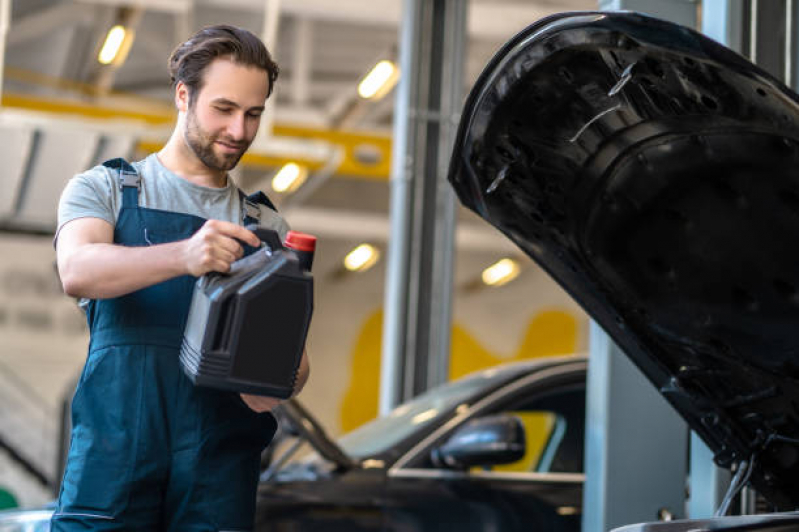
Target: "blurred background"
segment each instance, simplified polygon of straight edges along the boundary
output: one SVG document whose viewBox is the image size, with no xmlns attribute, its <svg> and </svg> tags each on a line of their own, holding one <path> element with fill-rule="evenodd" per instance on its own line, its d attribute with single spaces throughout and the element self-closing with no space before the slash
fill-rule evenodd
<svg viewBox="0 0 799 532">
<path fill-rule="evenodd" d="M 173 48 L 202 26 L 220 23 L 239 25 L 263 37 L 280 66 L 281 74 L 258 138 L 232 176 L 245 191 L 264 190 L 293 228 L 319 237 L 314 265 L 316 307 L 308 343 L 312 369 L 310 381 L 300 398 L 335 436 L 377 416 L 387 244 L 389 240 L 389 189 L 396 80 L 402 75 L 397 66 L 401 0 L 381 0 L 0 0 L 0 420 L 0 507 L 36 505 L 51 500 L 64 439 L 60 432 L 64 401 L 69 399 L 85 359 L 88 335 L 82 310 L 60 291 L 52 242 L 59 194 L 71 176 L 115 156 L 137 160 L 160 148 L 172 129 L 175 116 L 166 64 Z M 586 350 L 588 319 L 550 278 L 480 219 L 457 206 L 450 378 L 507 361 Z M 596 0 L 473 0 L 469 1 L 464 70 L 464 95 L 497 49 L 523 27 L 553 12 L 596 8 Z"/>
</svg>

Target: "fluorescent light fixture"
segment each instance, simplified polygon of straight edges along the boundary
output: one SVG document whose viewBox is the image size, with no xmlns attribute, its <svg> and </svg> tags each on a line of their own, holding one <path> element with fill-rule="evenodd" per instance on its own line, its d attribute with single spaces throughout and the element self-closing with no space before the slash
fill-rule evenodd
<svg viewBox="0 0 799 532">
<path fill-rule="evenodd" d="M 306 169 L 293 162 L 289 162 L 282 167 L 272 179 L 272 189 L 279 193 L 288 192 L 293 192 L 303 184 L 307 178 L 308 173 Z"/>
<path fill-rule="evenodd" d="M 107 65 L 112 63 L 117 57 L 125 40 L 127 33 L 126 29 L 121 25 L 114 25 L 109 31 L 98 57 L 98 61 L 102 64 Z"/>
<path fill-rule="evenodd" d="M 379 250 L 373 246 L 368 244 L 361 244 L 348 253 L 344 260 L 344 265 L 347 270 L 354 271 L 365 271 L 372 267 L 378 260 L 380 255 Z"/>
<path fill-rule="evenodd" d="M 505 258 L 485 269 L 482 273 L 482 279 L 485 284 L 491 286 L 500 286 L 505 284 L 516 278 L 520 272 L 519 264 L 514 259 Z"/>
<path fill-rule="evenodd" d="M 399 72 L 394 63 L 388 60 L 380 60 L 363 79 L 358 86 L 358 93 L 362 98 L 369 99 L 371 98 L 378 99 L 387 94 L 396 83 L 399 77 Z"/>
</svg>

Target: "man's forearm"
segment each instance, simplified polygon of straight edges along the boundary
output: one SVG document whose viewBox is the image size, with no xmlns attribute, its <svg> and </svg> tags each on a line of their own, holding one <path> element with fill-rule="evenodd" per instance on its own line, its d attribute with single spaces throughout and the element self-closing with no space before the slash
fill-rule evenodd
<svg viewBox="0 0 799 532">
<path fill-rule="evenodd" d="M 64 257 L 60 269 L 61 279 L 66 293 L 71 296 L 101 299 L 117 297 L 187 273 L 182 250 L 183 242 L 175 242 L 151 246 L 136 246 L 132 247 L 105 243 L 83 244 Z"/>
</svg>

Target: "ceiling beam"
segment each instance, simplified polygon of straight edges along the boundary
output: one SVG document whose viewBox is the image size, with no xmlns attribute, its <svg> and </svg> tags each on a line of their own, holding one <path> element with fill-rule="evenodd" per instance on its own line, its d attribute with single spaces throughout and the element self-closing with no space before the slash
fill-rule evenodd
<svg viewBox="0 0 799 532">
<path fill-rule="evenodd" d="M 92 23 L 94 15 L 88 6 L 65 3 L 61 3 L 35 12 L 12 22 L 7 38 L 7 46 L 11 47 L 28 42 L 68 26 L 78 24 L 87 25 Z"/>
<path fill-rule="evenodd" d="M 294 39 L 292 53 L 293 54 L 291 84 L 291 97 L 292 104 L 300 106 L 308 103 L 310 95 L 310 84 L 312 68 L 312 58 L 313 21 L 303 17 L 295 19 L 294 30 Z"/>
<path fill-rule="evenodd" d="M 193 4 L 193 0 L 74 0 L 79 3 L 101 5 L 130 8 L 138 8 L 164 12 L 173 13 L 185 13 L 191 9 Z"/>
<path fill-rule="evenodd" d="M 396 26 L 399 22 L 402 2 L 395 0 L 337 0 L 334 5 L 328 0 L 292 0 L 281 5 L 283 14 L 325 21 L 334 21 L 370 25 Z M 468 18 L 468 32 L 470 36 L 506 40 L 528 25 L 543 17 L 564 10 L 550 4 L 540 4 L 532 1 L 524 2 L 493 1 L 471 5 Z M 261 11 L 263 0 L 197 0 L 197 4 L 251 11 Z M 586 8 L 596 8 L 596 1 L 585 0 Z"/>
</svg>

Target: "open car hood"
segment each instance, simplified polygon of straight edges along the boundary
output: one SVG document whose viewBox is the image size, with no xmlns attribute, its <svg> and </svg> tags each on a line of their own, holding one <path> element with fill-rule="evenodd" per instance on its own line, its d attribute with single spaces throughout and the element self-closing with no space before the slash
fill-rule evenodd
<svg viewBox="0 0 799 532">
<path fill-rule="evenodd" d="M 574 297 L 620 346 L 708 444 L 722 467 L 753 460 L 752 484 L 781 509 L 799 506 L 799 98 L 782 84 L 732 51 L 689 29 L 636 13 L 568 13 L 544 19 L 520 33 L 499 51 L 478 80 L 466 103 L 448 176 L 463 203 L 501 230 L 547 271 Z"/>
</svg>

